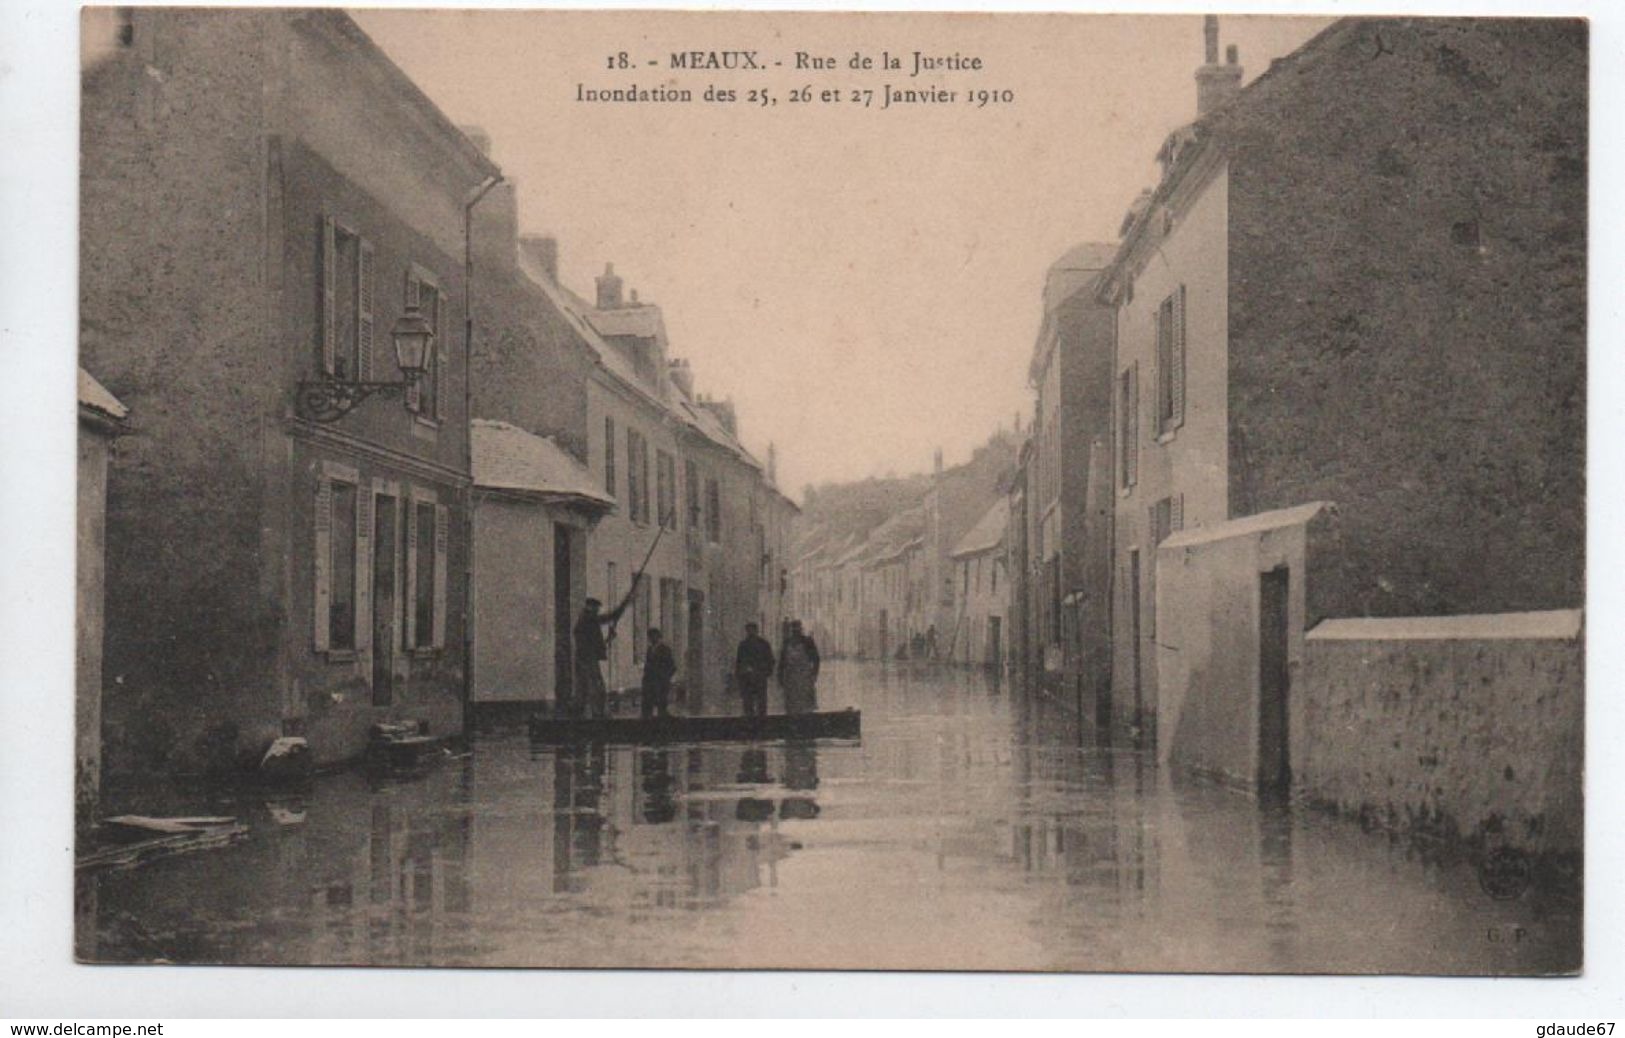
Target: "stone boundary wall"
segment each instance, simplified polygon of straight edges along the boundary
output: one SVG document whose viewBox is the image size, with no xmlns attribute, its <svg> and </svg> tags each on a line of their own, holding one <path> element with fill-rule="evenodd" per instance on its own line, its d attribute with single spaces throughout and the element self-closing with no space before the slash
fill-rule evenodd
<svg viewBox="0 0 1625 1038">
<path fill-rule="evenodd" d="M 1304 671 L 1293 698 L 1303 726 L 1294 761 L 1294 792 L 1304 800 L 1391 830 L 1462 842 L 1484 854 L 1508 846 L 1542 859 L 1578 861 L 1583 842 L 1584 657 L 1582 612 L 1564 611 L 1476 616 L 1328 620 L 1314 628 L 1306 638 Z"/>
</svg>

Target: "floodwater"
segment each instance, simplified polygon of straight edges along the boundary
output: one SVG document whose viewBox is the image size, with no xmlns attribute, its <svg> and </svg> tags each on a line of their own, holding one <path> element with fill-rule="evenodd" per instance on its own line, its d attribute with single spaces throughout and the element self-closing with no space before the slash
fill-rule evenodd
<svg viewBox="0 0 1625 1038">
<path fill-rule="evenodd" d="M 1470 865 L 1302 808 L 1270 808 L 1229 790 L 1167 776 L 1136 751 L 1080 748 L 1071 716 L 1032 702 L 979 672 L 837 662 L 825 666 L 820 708 L 862 707 L 862 743 L 534 748 L 522 734 L 480 739 L 472 756 L 418 777 L 379 781 L 355 773 L 324 778 L 299 799 L 197 800 L 186 811 L 236 814 L 252 827 L 241 844 L 81 879 L 81 956 L 104 961 L 420 965 L 1487 973 L 1545 973 L 1579 968 L 1579 908 L 1575 900 L 1531 891 L 1511 901 L 1488 898 Z"/>
</svg>

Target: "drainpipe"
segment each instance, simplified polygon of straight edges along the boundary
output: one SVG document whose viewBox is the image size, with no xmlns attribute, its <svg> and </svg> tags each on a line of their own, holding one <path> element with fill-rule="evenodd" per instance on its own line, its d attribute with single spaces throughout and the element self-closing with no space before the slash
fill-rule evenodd
<svg viewBox="0 0 1625 1038">
<path fill-rule="evenodd" d="M 484 180 L 470 195 L 464 205 L 464 232 L 465 246 L 463 287 L 464 329 L 464 459 L 469 481 L 464 492 L 464 531 L 465 553 L 464 582 L 464 654 L 462 700 L 463 735 L 465 740 L 471 740 L 473 724 L 475 598 L 474 593 L 475 538 L 474 531 L 473 431 L 473 393 L 472 340 L 473 334 L 472 289 L 473 272 L 472 215 L 475 205 L 505 179 L 500 172 Z"/>
</svg>

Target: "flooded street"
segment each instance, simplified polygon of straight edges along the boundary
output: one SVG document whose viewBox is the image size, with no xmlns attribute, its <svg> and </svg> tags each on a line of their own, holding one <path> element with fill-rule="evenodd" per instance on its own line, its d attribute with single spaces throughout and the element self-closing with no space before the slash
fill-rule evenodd
<svg viewBox="0 0 1625 1038">
<path fill-rule="evenodd" d="M 211 799 L 181 806 L 239 815 L 252 829 L 241 844 L 82 880 L 82 954 L 97 960 L 249 963 L 834 968 L 859 962 L 887 968 L 1081 970 L 1538 972 L 1578 967 L 1579 906 L 1532 892 L 1510 902 L 1489 899 L 1467 862 L 1429 859 L 1411 846 L 1314 812 L 1269 809 L 1229 790 L 1170 778 L 1133 750 L 1080 749 L 1068 715 L 1032 706 L 979 671 L 908 669 L 903 665 L 830 663 L 820 686 L 820 708 L 861 707 L 862 743 L 533 749 L 523 734 L 482 738 L 471 755 L 416 778 L 376 781 L 354 772 L 321 779 L 307 796 L 277 801 Z"/>
</svg>

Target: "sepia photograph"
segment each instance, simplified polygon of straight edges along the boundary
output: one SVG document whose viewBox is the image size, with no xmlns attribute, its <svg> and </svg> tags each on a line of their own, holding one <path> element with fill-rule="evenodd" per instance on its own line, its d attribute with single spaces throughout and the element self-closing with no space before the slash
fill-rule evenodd
<svg viewBox="0 0 1625 1038">
<path fill-rule="evenodd" d="M 1589 26 L 1575 17 L 85 6 L 79 10 L 77 532 L 71 946 L 89 978 L 203 965 L 1554 977 L 1584 970 Z"/>
</svg>

